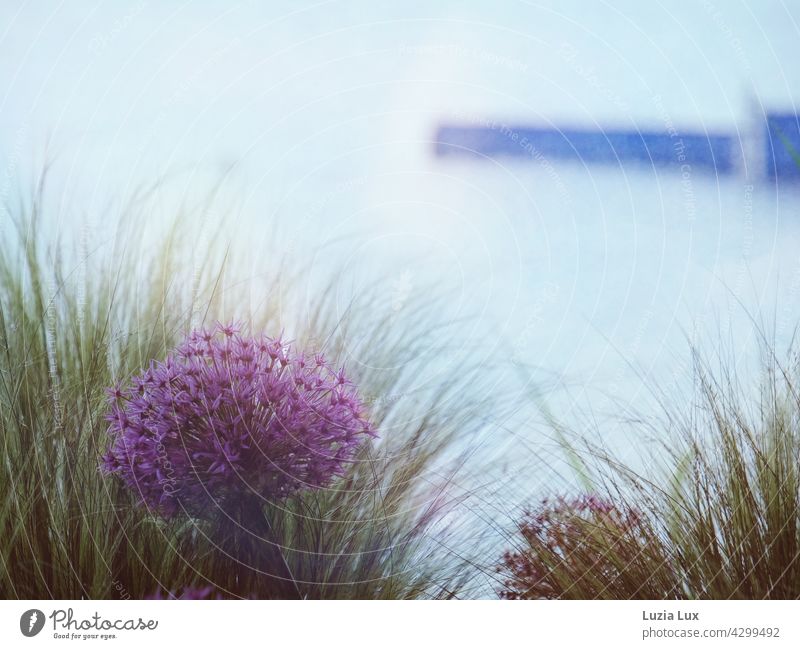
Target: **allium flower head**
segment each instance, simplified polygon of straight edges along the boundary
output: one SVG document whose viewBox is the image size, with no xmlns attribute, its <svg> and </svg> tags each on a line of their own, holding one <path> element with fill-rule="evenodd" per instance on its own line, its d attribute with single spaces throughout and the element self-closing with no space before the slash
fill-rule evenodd
<svg viewBox="0 0 800 649">
<path fill-rule="evenodd" d="M 188 586 L 179 590 L 164 592 L 160 589 L 151 595 L 144 598 L 147 600 L 195 600 L 220 599 L 220 595 L 210 586 L 201 587 L 193 586 Z"/>
<path fill-rule="evenodd" d="M 322 488 L 335 476 L 343 473 L 363 439 L 375 434 L 356 390 L 343 372 L 330 366 L 320 353 L 309 357 L 274 338 L 243 336 L 235 325 L 221 325 L 195 331 L 163 361 L 151 361 L 149 367 L 127 384 L 108 389 L 110 447 L 103 460 L 103 470 L 117 475 L 140 497 L 143 503 L 169 517 L 184 508 L 191 514 L 204 516 L 219 506 L 251 498 L 282 499 L 302 488 Z"/>
<path fill-rule="evenodd" d="M 586 494 L 570 498 L 544 499 L 536 510 L 526 512 L 518 527 L 523 542 L 517 550 L 505 552 L 497 571 L 505 575 L 500 596 L 505 599 L 532 599 L 569 597 L 571 592 L 586 593 L 593 578 L 600 577 L 605 585 L 620 577 L 619 563 L 610 557 L 635 557 L 641 552 L 643 540 L 640 527 L 641 520 L 638 512 L 627 506 L 593 494 Z"/>
</svg>

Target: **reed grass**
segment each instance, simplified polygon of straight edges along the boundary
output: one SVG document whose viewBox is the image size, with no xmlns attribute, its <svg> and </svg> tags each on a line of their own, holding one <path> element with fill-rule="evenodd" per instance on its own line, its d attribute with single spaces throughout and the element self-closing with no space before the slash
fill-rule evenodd
<svg viewBox="0 0 800 649">
<path fill-rule="evenodd" d="M 209 585 L 221 597 L 380 598 L 457 598 L 470 581 L 465 548 L 456 553 L 448 548 L 467 495 L 456 485 L 464 470 L 463 451 L 452 444 L 457 433 L 461 441 L 484 426 L 480 392 L 475 388 L 474 368 L 461 367 L 428 389 L 415 389 L 414 378 L 436 352 L 419 350 L 419 331 L 431 332 L 430 301 L 409 302 L 400 321 L 372 309 L 379 288 L 364 291 L 343 313 L 328 292 L 321 290 L 310 311 L 298 311 L 291 292 L 305 269 L 278 258 L 249 284 L 233 279 L 251 270 L 237 265 L 234 244 L 227 246 L 224 225 L 212 232 L 205 248 L 191 250 L 196 215 L 178 214 L 157 248 L 147 247 L 136 233 L 140 217 L 158 190 L 143 192 L 131 199 L 117 229 L 100 250 L 83 250 L 78 243 L 54 236 L 47 217 L 47 184 L 45 176 L 33 192 L 9 206 L 10 222 L 0 246 L 0 435 L 3 447 L 0 491 L 0 596 L 6 598 L 138 598 Z M 98 458 L 106 446 L 104 389 L 161 357 L 193 326 L 234 318 L 245 321 L 251 329 L 292 338 L 299 344 L 320 347 L 335 362 L 347 362 L 355 344 L 362 362 L 347 368 L 364 394 L 373 395 L 370 413 L 382 436 L 361 449 L 360 463 L 329 489 L 308 492 L 268 506 L 269 535 L 253 537 L 246 547 L 221 544 L 217 533 L 199 520 L 166 521 L 140 507 L 118 481 L 98 471 Z"/>
<path fill-rule="evenodd" d="M 581 478 L 588 478 L 588 489 L 621 510 L 636 512 L 636 523 L 630 526 L 610 525 L 604 519 L 575 512 L 567 513 L 572 525 L 553 525 L 536 537 L 514 534 L 510 552 L 516 563 L 506 560 L 499 569 L 505 581 L 504 597 L 520 598 L 629 599 L 791 599 L 800 597 L 800 391 L 797 354 L 794 345 L 783 361 L 777 356 L 774 343 L 761 335 L 762 366 L 757 390 L 753 388 L 749 373 L 728 357 L 711 360 L 697 349 L 693 353 L 694 398 L 681 405 L 659 393 L 663 410 L 654 423 L 648 418 L 637 419 L 636 427 L 653 426 L 647 433 L 658 442 L 654 451 L 635 464 L 578 434 L 565 439 L 564 447 Z M 555 544 L 540 543 L 555 536 Z"/>
</svg>

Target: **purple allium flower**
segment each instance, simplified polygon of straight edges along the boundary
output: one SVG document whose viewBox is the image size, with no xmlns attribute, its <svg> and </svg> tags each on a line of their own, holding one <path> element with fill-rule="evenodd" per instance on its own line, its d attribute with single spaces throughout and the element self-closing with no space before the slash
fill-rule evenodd
<svg viewBox="0 0 800 649">
<path fill-rule="evenodd" d="M 320 354 L 306 356 L 275 338 L 242 336 L 235 325 L 218 325 L 214 328 L 194 331 L 163 362 L 151 361 L 149 367 L 127 384 L 108 389 L 110 446 L 102 461 L 104 471 L 115 474 L 149 506 L 170 517 L 183 508 L 190 514 L 209 517 L 216 507 L 261 499 L 282 499 L 302 488 L 320 488 L 344 472 L 364 438 L 375 435 L 357 391 L 345 375 L 328 364 Z"/>
<path fill-rule="evenodd" d="M 217 599 L 222 599 L 218 593 L 213 598 L 214 590 L 211 586 L 201 587 L 188 586 L 178 591 L 164 593 L 160 589 L 152 595 L 144 598 L 148 600 L 194 600 Z"/>
<path fill-rule="evenodd" d="M 503 599 L 524 599 L 557 598 L 568 596 L 572 587 L 579 592 L 590 580 L 586 576 L 602 577 L 604 584 L 619 577 L 619 561 L 609 558 L 608 553 L 629 559 L 641 551 L 643 542 L 640 516 L 633 508 L 594 494 L 586 494 L 570 498 L 543 499 L 535 511 L 527 511 L 518 526 L 523 541 L 517 551 L 505 551 L 497 570 L 504 575 L 503 588 L 499 594 Z"/>
</svg>

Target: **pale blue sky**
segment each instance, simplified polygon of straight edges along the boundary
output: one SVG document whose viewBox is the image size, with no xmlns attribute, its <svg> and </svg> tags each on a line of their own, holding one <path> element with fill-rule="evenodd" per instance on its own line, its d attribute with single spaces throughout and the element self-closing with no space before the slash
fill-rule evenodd
<svg viewBox="0 0 800 649">
<path fill-rule="evenodd" d="M 781 108 L 792 106 L 800 80 L 800 66 L 796 65 L 800 30 L 799 2 L 498 2 L 185 2 L 132 1 L 128 2 L 4 2 L 0 8 L 0 116 L 4 124 L 0 157 L 7 158 L 19 128 L 38 146 L 46 135 L 90 173 L 105 172 L 113 159 L 128 166 L 141 162 L 136 152 L 146 144 L 149 166 L 276 154 L 307 133 L 335 125 L 335 132 L 319 133 L 322 156 L 353 140 L 388 128 L 423 135 L 437 116 L 457 111 L 507 119 L 659 125 L 665 112 L 678 125 L 730 128 L 741 125 L 754 101 Z M 411 111 L 405 118 L 350 119 L 394 111 Z"/>
</svg>

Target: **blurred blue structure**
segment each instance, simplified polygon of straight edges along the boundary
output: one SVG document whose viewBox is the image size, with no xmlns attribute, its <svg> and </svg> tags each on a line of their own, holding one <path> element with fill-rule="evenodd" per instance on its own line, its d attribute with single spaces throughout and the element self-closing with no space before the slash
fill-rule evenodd
<svg viewBox="0 0 800 649">
<path fill-rule="evenodd" d="M 723 135 L 646 131 L 559 129 L 522 127 L 505 125 L 489 126 L 441 126 L 435 138 L 437 155 L 463 154 L 491 157 L 503 155 L 550 159 L 574 160 L 584 163 L 609 163 L 616 164 L 637 163 L 650 165 L 701 168 L 718 173 L 728 173 L 734 170 L 734 137 Z"/>
<path fill-rule="evenodd" d="M 766 127 L 765 146 L 766 170 L 768 178 L 775 180 L 787 179 L 800 180 L 800 115 L 789 113 L 774 113 L 767 114 Z"/>
<path fill-rule="evenodd" d="M 734 173 L 744 168 L 741 161 L 745 152 L 738 135 L 699 132 L 616 130 L 518 126 L 487 121 L 477 125 L 441 125 L 435 135 L 435 153 L 439 156 L 461 155 L 492 158 L 502 156 L 526 157 L 536 160 L 565 160 L 589 164 L 644 165 L 656 167 L 673 167 L 685 172 L 690 169 L 718 174 Z M 793 113 L 767 113 L 766 126 L 756 137 L 764 139 L 765 163 L 758 163 L 756 175 L 775 180 L 800 180 L 800 116 Z"/>
</svg>

